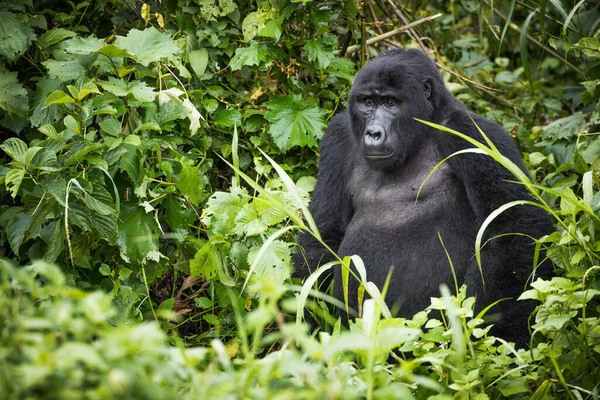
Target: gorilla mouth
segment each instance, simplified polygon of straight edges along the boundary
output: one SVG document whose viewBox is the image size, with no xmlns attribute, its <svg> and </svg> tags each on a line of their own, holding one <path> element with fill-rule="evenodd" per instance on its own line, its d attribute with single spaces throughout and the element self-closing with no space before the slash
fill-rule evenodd
<svg viewBox="0 0 600 400">
<path fill-rule="evenodd" d="M 369 153 L 364 154 L 365 158 L 368 160 L 385 160 L 394 156 L 396 152 L 396 149 L 392 151 L 384 154 L 380 153 Z"/>
</svg>

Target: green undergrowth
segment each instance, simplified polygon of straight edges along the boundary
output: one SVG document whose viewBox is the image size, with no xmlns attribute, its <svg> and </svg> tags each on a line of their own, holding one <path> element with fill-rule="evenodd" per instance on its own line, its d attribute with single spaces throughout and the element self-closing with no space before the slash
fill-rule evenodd
<svg viewBox="0 0 600 400">
<path fill-rule="evenodd" d="M 600 137 L 600 80 L 599 7 L 594 1 L 541 1 L 376 1 L 234 0 L 102 1 L 6 0 L 0 4 L 0 398 L 202 398 L 597 399 L 600 365 L 600 267 Z M 329 119 L 345 105 L 356 70 L 379 52 L 394 46 L 425 47 L 435 58 L 449 90 L 475 112 L 500 123 L 519 144 L 534 181 L 519 172 L 488 144 L 472 144 L 515 173 L 515 180 L 527 186 L 535 202 L 555 218 L 556 231 L 536 243 L 554 265 L 555 277 L 523 288 L 522 298 L 538 300 L 540 306 L 531 317 L 532 335 L 529 349 L 519 349 L 490 334 L 464 288 L 440 288 L 440 296 L 411 320 L 392 318 L 369 274 L 358 257 L 348 257 L 323 266 L 304 283 L 291 277 L 296 234 L 303 229 L 320 238 L 307 209 L 317 170 L 319 140 Z M 346 327 L 332 315 L 335 307 L 345 307 L 318 283 L 335 268 L 342 268 L 344 279 L 360 279 L 366 300 L 360 319 Z M 406 24 L 401 18 L 417 23 L 409 33 L 382 36 Z M 317 329 L 309 331 L 303 318 L 312 320 Z M 348 273 L 351 261 L 359 273 Z M 503 205 L 496 213 L 520 204 Z"/>
</svg>

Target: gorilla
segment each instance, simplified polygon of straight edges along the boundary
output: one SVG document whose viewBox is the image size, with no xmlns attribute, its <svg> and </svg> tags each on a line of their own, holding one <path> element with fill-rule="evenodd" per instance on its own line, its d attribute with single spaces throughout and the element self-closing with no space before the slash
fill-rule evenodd
<svg viewBox="0 0 600 400">
<path fill-rule="evenodd" d="M 320 144 L 319 171 L 310 209 L 324 242 L 341 256 L 358 254 L 364 262 L 368 278 L 381 289 L 393 267 L 386 299 L 388 305 L 400 305 L 399 316 L 410 317 L 430 305 L 430 297 L 438 297 L 441 283 L 454 288 L 453 267 L 459 285 L 465 282 L 470 296 L 476 296 L 477 311 L 500 299 L 511 298 L 495 305 L 491 312 L 500 315 L 492 333 L 522 345 L 528 341 L 528 318 L 535 305 L 530 301 L 516 301 L 533 275 L 535 245 L 531 238 L 539 238 L 552 232 L 552 222 L 544 210 L 533 206 L 515 206 L 504 212 L 487 227 L 481 251 L 484 282 L 475 258 L 475 239 L 482 222 L 497 208 L 511 201 L 532 199 L 526 189 L 501 165 L 484 154 L 464 153 L 450 158 L 426 181 L 427 176 L 438 163 L 449 155 L 472 146 L 462 138 L 433 128 L 415 119 L 425 120 L 448 127 L 483 142 L 478 126 L 503 155 L 527 173 L 517 146 L 501 126 L 470 111 L 448 92 L 436 67 L 426 54 L 418 50 L 396 49 L 381 54 L 360 70 L 351 89 L 348 110 L 336 115 L 327 128 Z M 336 258 L 308 233 L 301 233 L 299 239 L 300 251 L 295 254 L 296 275 L 304 278 L 321 265 Z M 341 273 L 338 267 L 333 275 L 334 295 L 343 301 Z M 351 275 L 349 286 L 350 306 L 357 310 L 357 282 Z M 535 276 L 547 276 L 550 272 L 547 265 L 537 269 Z"/>
</svg>

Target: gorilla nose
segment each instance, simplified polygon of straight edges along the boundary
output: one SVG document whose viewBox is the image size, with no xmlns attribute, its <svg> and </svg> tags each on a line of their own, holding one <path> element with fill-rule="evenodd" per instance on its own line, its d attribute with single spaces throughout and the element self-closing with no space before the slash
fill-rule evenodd
<svg viewBox="0 0 600 400">
<path fill-rule="evenodd" d="M 382 136 L 383 135 L 382 130 L 378 127 L 367 127 L 365 134 L 369 139 L 375 140 L 379 140 Z"/>
</svg>

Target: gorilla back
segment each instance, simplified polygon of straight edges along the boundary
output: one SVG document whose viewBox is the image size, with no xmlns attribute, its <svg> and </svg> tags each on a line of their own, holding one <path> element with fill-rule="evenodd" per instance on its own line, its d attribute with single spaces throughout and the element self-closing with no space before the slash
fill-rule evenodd
<svg viewBox="0 0 600 400">
<path fill-rule="evenodd" d="M 534 243 L 525 235 L 538 238 L 553 231 L 551 221 L 542 209 L 530 206 L 514 206 L 499 216 L 486 230 L 484 241 L 493 237 L 481 250 L 485 286 L 474 257 L 476 235 L 486 217 L 503 204 L 516 200 L 531 200 L 524 186 L 509 182 L 514 179 L 506 169 L 486 155 L 468 153 L 452 157 L 427 180 L 417 198 L 419 188 L 433 167 L 444 158 L 471 145 L 462 139 L 418 122 L 416 118 L 446 126 L 483 142 L 477 125 L 502 153 L 526 172 L 517 146 L 499 125 L 471 112 L 445 89 L 444 83 L 433 63 L 424 53 L 414 50 L 397 49 L 381 54 L 358 73 L 351 91 L 348 110 L 337 115 L 330 123 L 321 142 L 318 178 L 310 208 L 324 241 L 341 256 L 358 254 L 365 263 L 369 279 L 382 288 L 389 272 L 393 268 L 386 300 L 389 305 L 400 304 L 400 316 L 409 317 L 428 306 L 431 297 L 438 297 L 440 284 L 454 285 L 449 255 L 459 284 L 467 283 L 469 295 L 476 295 L 478 310 L 504 297 L 513 299 L 501 302 L 491 310 L 501 316 L 495 324 L 495 334 L 523 345 L 527 337 L 527 319 L 535 304 L 516 301 L 533 273 Z M 298 240 L 303 251 L 296 254 L 297 275 L 305 277 L 318 266 L 335 258 L 309 234 L 302 234 Z M 334 291 L 337 298 L 344 298 L 339 269 L 334 274 Z M 357 307 L 357 282 L 350 282 L 350 306 Z M 548 267 L 537 269 L 536 276 L 549 274 Z M 496 237 L 505 233 L 525 234 Z"/>
</svg>

